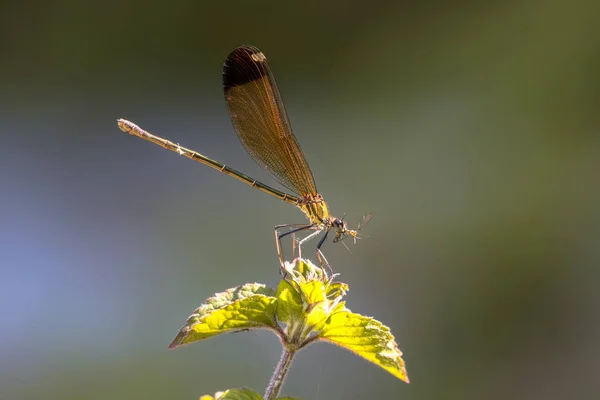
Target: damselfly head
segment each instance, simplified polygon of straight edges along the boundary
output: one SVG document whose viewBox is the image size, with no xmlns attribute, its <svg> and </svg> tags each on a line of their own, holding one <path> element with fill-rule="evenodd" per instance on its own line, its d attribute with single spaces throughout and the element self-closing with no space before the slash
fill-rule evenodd
<svg viewBox="0 0 600 400">
<path fill-rule="evenodd" d="M 346 223 L 343 218 L 337 218 L 333 221 L 332 225 L 336 228 L 336 235 L 333 242 L 337 242 L 342 241 L 348 237 L 352 237 L 355 243 L 359 239 L 363 237 L 359 232 L 372 218 L 372 214 L 369 213 L 362 218 L 361 222 L 357 226 L 356 230 L 348 229 Z"/>
<path fill-rule="evenodd" d="M 348 229 L 345 221 L 342 216 L 342 218 L 334 218 L 331 223 L 332 227 L 335 228 L 336 234 L 336 235 L 333 241 L 334 243 L 344 239 L 347 236 L 351 230 Z"/>
</svg>

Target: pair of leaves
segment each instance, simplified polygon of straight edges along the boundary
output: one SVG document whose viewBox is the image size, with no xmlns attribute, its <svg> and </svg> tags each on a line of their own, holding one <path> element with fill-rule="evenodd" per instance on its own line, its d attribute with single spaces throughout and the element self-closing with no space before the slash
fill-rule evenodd
<svg viewBox="0 0 600 400">
<path fill-rule="evenodd" d="M 326 341 L 341 347 L 379 366 L 398 378 L 408 383 L 408 379 L 402 355 L 390 330 L 380 322 L 372 318 L 351 312 L 341 300 L 348 289 L 347 285 L 329 280 L 319 268 L 304 260 L 297 260 L 296 264 L 288 266 L 286 279 L 282 279 L 276 291 L 258 283 L 246 284 L 217 294 L 210 298 L 191 315 L 169 347 L 172 349 L 221 334 L 252 329 L 270 329 L 278 335 L 285 346 L 291 346 L 296 350 L 306 346 L 315 341 Z"/>
<path fill-rule="evenodd" d="M 233 389 L 222 392 L 218 392 L 213 396 L 209 395 L 201 396 L 199 400 L 263 400 L 262 396 L 253 391 L 249 389 Z M 290 397 L 283 397 L 276 400 L 296 400 Z"/>
</svg>

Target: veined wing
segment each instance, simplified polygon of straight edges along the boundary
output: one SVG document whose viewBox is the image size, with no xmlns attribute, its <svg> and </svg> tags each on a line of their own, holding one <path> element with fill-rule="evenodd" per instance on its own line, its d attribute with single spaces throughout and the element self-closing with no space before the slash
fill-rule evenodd
<svg viewBox="0 0 600 400">
<path fill-rule="evenodd" d="M 292 131 L 276 82 L 263 53 L 256 47 L 245 45 L 235 49 L 226 59 L 223 69 L 223 78 L 224 92 L 233 124 L 240 140 L 253 159 L 284 186 L 299 195 L 317 194 L 313 175 L 301 149 Z"/>
</svg>

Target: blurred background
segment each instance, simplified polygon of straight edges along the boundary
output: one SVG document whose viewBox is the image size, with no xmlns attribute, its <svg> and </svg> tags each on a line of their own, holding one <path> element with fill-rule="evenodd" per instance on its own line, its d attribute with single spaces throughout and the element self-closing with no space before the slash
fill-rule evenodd
<svg viewBox="0 0 600 400">
<path fill-rule="evenodd" d="M 600 115 L 600 6 L 594 1 L 417 2 L 371 1 L 278 2 L 124 1 L 4 1 L 0 7 L 0 361 L 0 399 L 191 399 L 222 389 L 247 386 L 262 393 L 281 352 L 276 336 L 264 331 L 224 336 L 172 351 L 166 348 L 190 313 L 213 293 L 250 281 L 275 286 L 279 278 L 272 226 L 305 221 L 300 211 L 201 165 L 118 131 L 115 118 L 128 118 L 149 131 L 199 151 L 276 187 L 276 183 L 247 156 L 231 125 L 221 88 L 221 65 L 232 48 L 249 42 L 261 48 L 270 60 L 295 131 L 333 215 L 346 215 L 352 227 L 369 211 L 375 216 L 363 231 L 368 237 L 349 249 L 328 242 L 324 249 L 331 265 L 349 285 L 348 308 L 375 317 L 391 327 L 404 354 L 411 382 L 409 386 L 358 357 L 323 343 L 300 353 L 282 393 L 309 399 L 595 399 L 599 396 L 600 322 L 599 268 L 600 254 Z"/>
</svg>

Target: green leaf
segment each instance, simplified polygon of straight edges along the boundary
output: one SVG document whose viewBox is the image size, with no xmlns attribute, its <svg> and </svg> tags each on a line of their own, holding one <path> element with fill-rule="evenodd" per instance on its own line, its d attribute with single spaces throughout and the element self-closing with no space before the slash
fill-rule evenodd
<svg viewBox="0 0 600 400">
<path fill-rule="evenodd" d="M 321 281 L 313 281 L 305 283 L 301 285 L 302 287 L 303 303 L 304 301 L 307 310 L 310 310 L 315 304 L 322 303 L 326 300 L 326 296 L 325 283 Z"/>
<path fill-rule="evenodd" d="M 353 313 L 348 310 L 342 310 L 331 315 L 326 327 L 322 331 L 320 338 L 344 348 L 379 366 L 398 378 L 409 383 L 402 355 L 389 328 L 373 318 Z"/>
<path fill-rule="evenodd" d="M 321 333 L 325 327 L 329 322 L 329 318 L 333 313 L 345 310 L 345 302 L 339 302 L 332 310 L 331 304 L 325 303 L 320 304 L 314 307 L 314 308 L 306 317 L 306 323 L 307 327 L 313 331 L 311 337 L 321 334 Z"/>
<path fill-rule="evenodd" d="M 169 346 L 170 349 L 224 333 L 248 329 L 259 328 L 275 329 L 274 313 L 276 300 L 274 291 L 260 284 L 253 283 L 240 286 L 215 295 L 210 298 L 191 315 L 176 337 Z"/>
<path fill-rule="evenodd" d="M 242 389 L 233 389 L 222 392 L 217 392 L 214 397 L 207 395 L 200 397 L 200 400 L 263 400 L 263 397 L 257 393 L 249 389 L 244 388 Z M 276 400 L 299 400 L 301 399 L 289 397 L 281 397 Z"/>
<path fill-rule="evenodd" d="M 242 389 L 233 389 L 227 390 L 223 392 L 217 392 L 214 396 L 206 395 L 200 397 L 200 400 L 263 400 L 262 396 L 255 392 L 249 389 L 244 388 Z"/>
<path fill-rule="evenodd" d="M 327 286 L 327 298 L 330 299 L 334 299 L 336 298 L 340 299 L 345 296 L 348 290 L 348 285 L 344 283 L 340 282 L 333 282 Z"/>
<path fill-rule="evenodd" d="M 295 282 L 291 282 L 287 280 L 282 280 L 278 286 L 276 297 L 277 297 L 276 312 L 277 320 L 285 324 L 288 324 L 299 317 L 302 313 L 303 306 L 301 297 L 296 287 Z"/>
<path fill-rule="evenodd" d="M 263 400 L 262 396 L 255 392 L 249 389 L 233 389 L 225 391 L 222 396 L 217 399 L 219 400 Z"/>
</svg>

